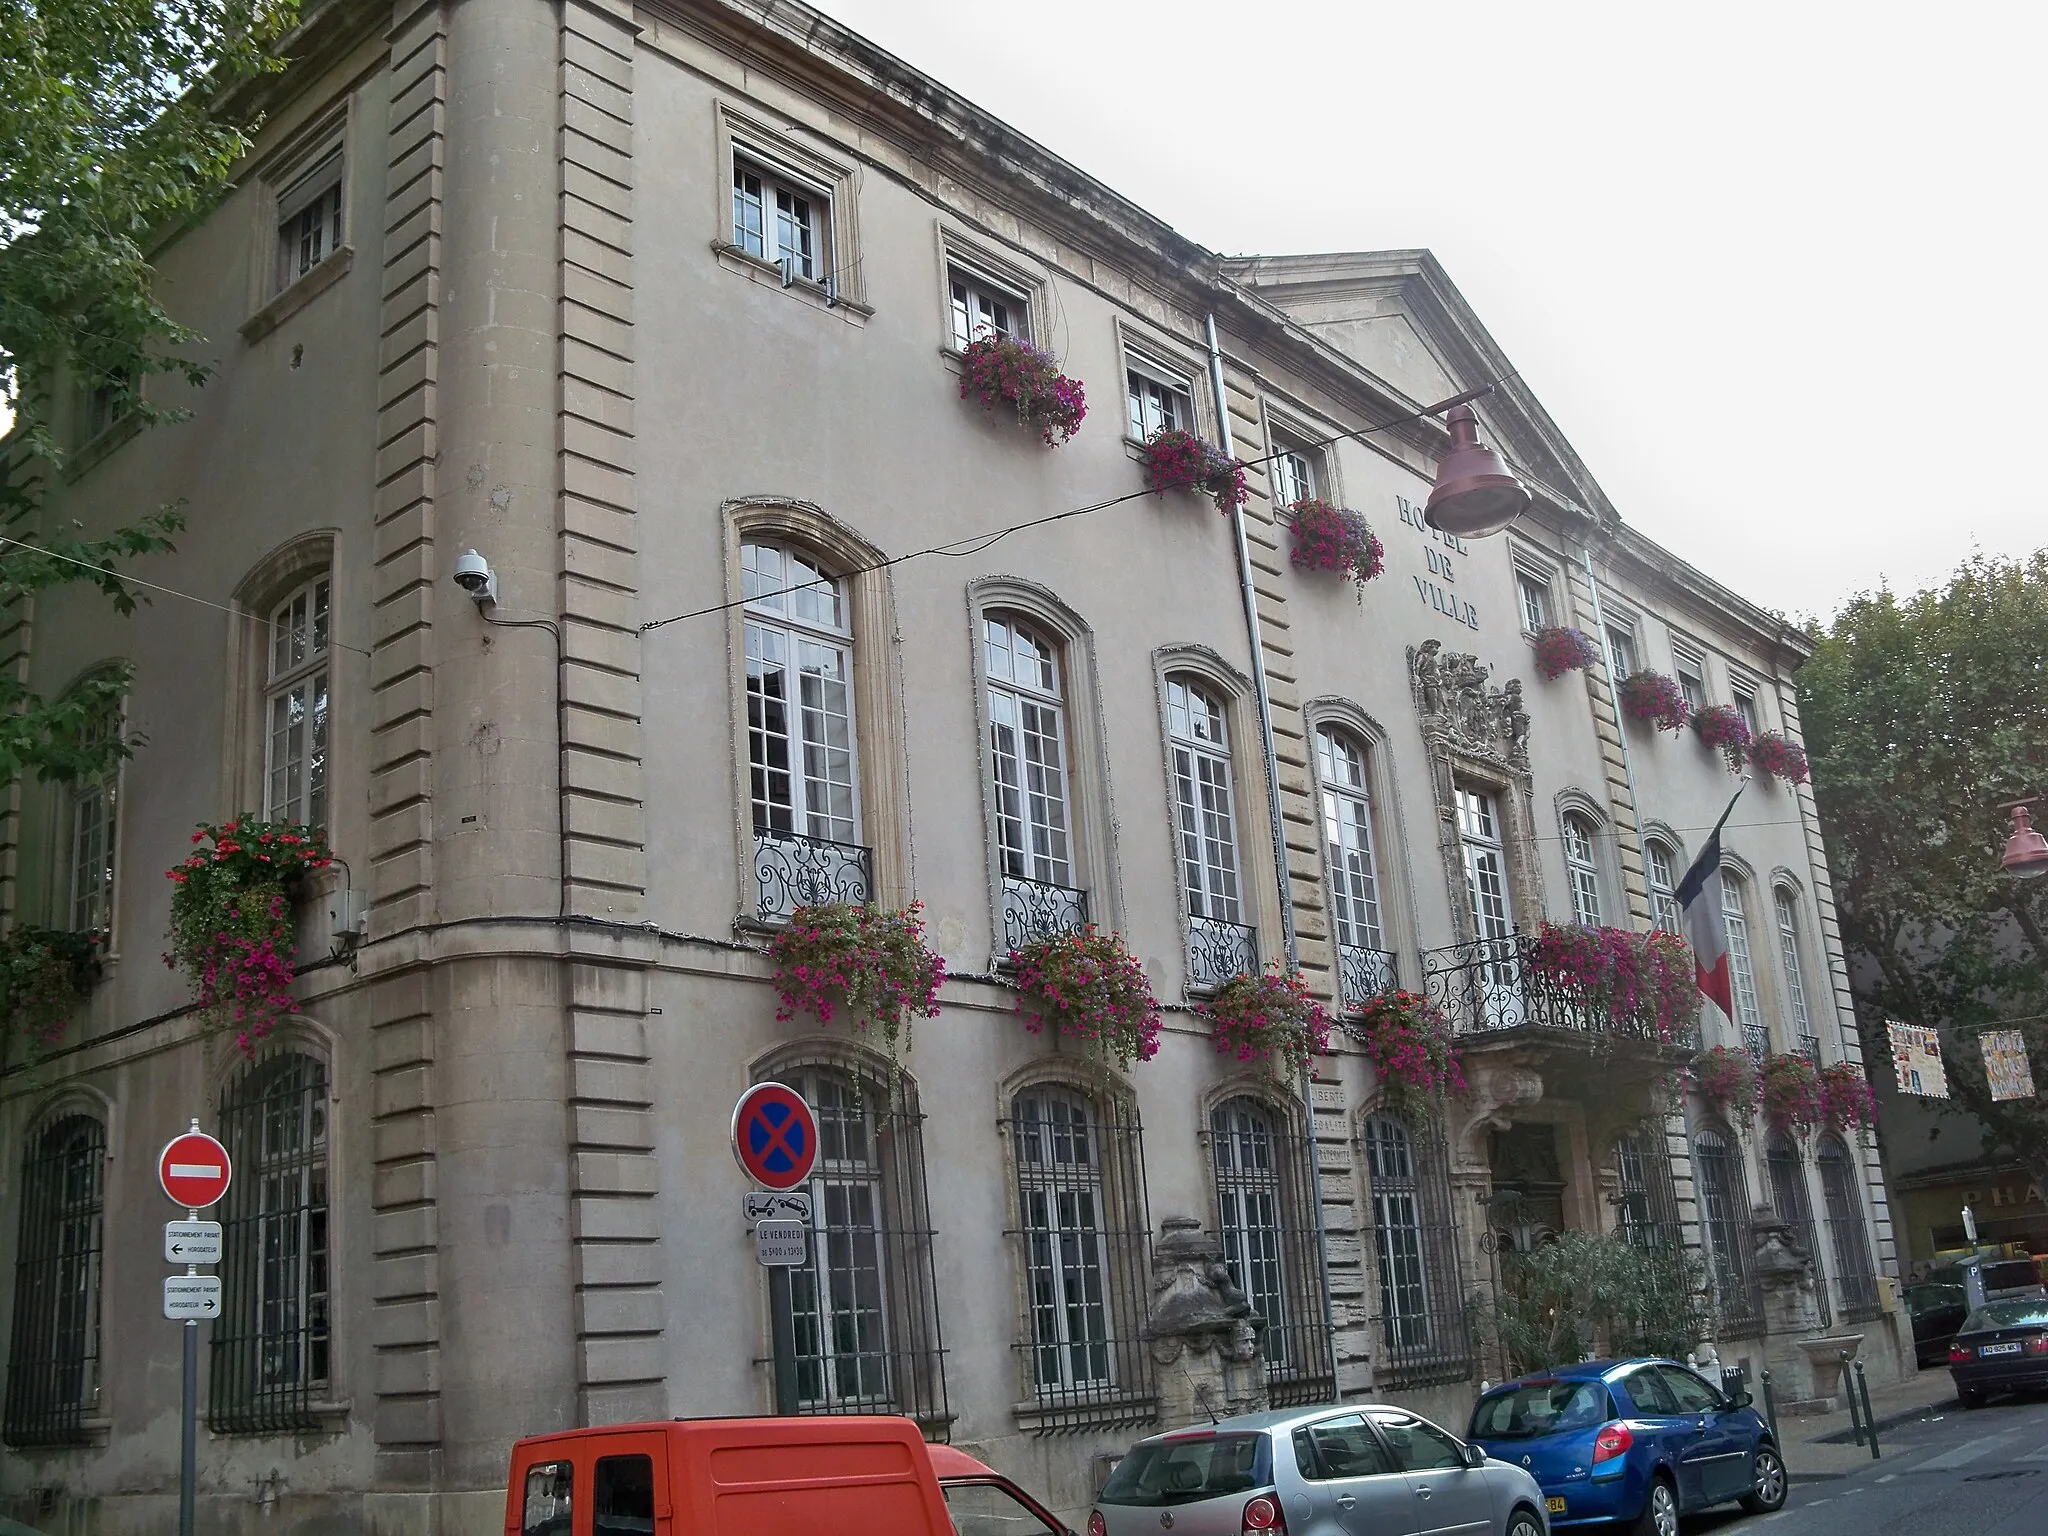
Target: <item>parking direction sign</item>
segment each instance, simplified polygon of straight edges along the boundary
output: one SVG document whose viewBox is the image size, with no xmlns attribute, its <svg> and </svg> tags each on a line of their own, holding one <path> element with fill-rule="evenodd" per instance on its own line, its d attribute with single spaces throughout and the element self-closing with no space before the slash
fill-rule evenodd
<svg viewBox="0 0 2048 1536">
<path fill-rule="evenodd" d="M 178 1321 L 209 1320 L 218 1317 L 221 1312 L 222 1281 L 217 1275 L 175 1275 L 165 1277 L 163 1285 L 163 1309 L 165 1318 Z"/>
<path fill-rule="evenodd" d="M 158 1171 L 161 1185 L 168 1198 L 176 1205 L 187 1210 L 197 1210 L 216 1204 L 223 1196 L 231 1183 L 232 1169 L 227 1150 L 218 1140 L 198 1130 L 194 1129 L 173 1139 L 160 1154 Z"/>
<path fill-rule="evenodd" d="M 222 1229 L 220 1223 L 208 1221 L 174 1220 L 166 1223 L 164 1234 L 164 1255 L 167 1262 L 186 1264 L 219 1264 L 222 1251 Z"/>
<path fill-rule="evenodd" d="M 814 1113 L 802 1096 L 782 1083 L 768 1082 L 753 1086 L 738 1099 L 731 1124 L 734 1152 L 743 1170 L 766 1189 L 779 1192 L 795 1189 L 807 1181 L 816 1163 L 818 1135 Z"/>
<path fill-rule="evenodd" d="M 755 1225 L 756 1261 L 763 1266 L 800 1267 L 806 1260 L 806 1225 L 799 1220 L 762 1220 Z"/>
</svg>

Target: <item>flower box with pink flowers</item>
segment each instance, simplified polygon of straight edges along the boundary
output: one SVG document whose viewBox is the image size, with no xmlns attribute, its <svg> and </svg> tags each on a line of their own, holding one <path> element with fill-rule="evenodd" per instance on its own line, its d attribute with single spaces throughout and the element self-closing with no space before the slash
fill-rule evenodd
<svg viewBox="0 0 2048 1536">
<path fill-rule="evenodd" d="M 1040 432 L 1047 446 L 1054 446 L 1074 438 L 1086 414 L 1085 390 L 1080 382 L 1063 374 L 1054 355 L 1014 336 L 988 336 L 971 341 L 964 349 L 960 398 L 976 396 L 987 409 L 1002 404 L 1014 410 L 1019 422 Z"/>
<path fill-rule="evenodd" d="M 1201 438 L 1181 429 L 1166 429 L 1154 435 L 1143 447 L 1146 486 L 1157 495 L 1172 491 L 1197 491 L 1211 498 L 1224 515 L 1244 505 L 1250 495 L 1244 465 Z"/>
<path fill-rule="evenodd" d="M 1343 573 L 1361 586 L 1381 573 L 1384 565 L 1384 547 L 1360 513 L 1314 498 L 1296 502 L 1285 515 L 1293 535 L 1291 562 L 1298 569 Z"/>
<path fill-rule="evenodd" d="M 1568 671 L 1588 669 L 1600 660 L 1599 647 L 1593 639 L 1580 630 L 1571 627 L 1553 626 L 1536 631 L 1530 638 L 1538 667 L 1547 680 L 1555 680 Z"/>
<path fill-rule="evenodd" d="M 1748 761 L 1761 773 L 1771 778 L 1794 784 L 1806 783 L 1810 774 L 1808 758 L 1802 747 L 1781 733 L 1765 732 L 1757 735 L 1748 746 Z"/>
<path fill-rule="evenodd" d="M 1731 772 L 1740 772 L 1746 761 L 1752 738 L 1752 733 L 1741 711 L 1732 705 L 1708 705 L 1695 712 L 1692 721 L 1693 728 L 1703 744 L 1720 751 Z"/>
<path fill-rule="evenodd" d="M 1631 674 L 1620 684 L 1620 701 L 1623 712 L 1630 718 L 1664 731 L 1680 732 L 1688 721 L 1689 709 L 1679 684 L 1669 676 L 1646 669 Z"/>
<path fill-rule="evenodd" d="M 1142 962 L 1128 949 L 1119 935 L 1090 925 L 1080 931 L 1037 939 L 1008 952 L 1018 997 L 1015 1007 L 1030 1032 L 1037 1033 L 1051 1027 L 1058 1036 L 1077 1040 L 1096 1053 L 1105 1069 L 1111 1063 L 1122 1069 L 1152 1058 L 1159 1049 L 1161 1010 Z"/>
<path fill-rule="evenodd" d="M 921 903 L 899 910 L 842 902 L 799 907 L 769 945 L 769 958 L 776 968 L 774 983 L 780 1002 L 776 1017 L 784 1022 L 805 1011 L 827 1026 L 842 1013 L 853 1028 L 878 1031 L 891 1057 L 908 1047 L 912 1020 L 938 1016 L 937 993 L 946 976 L 943 958 L 924 945 Z"/>
<path fill-rule="evenodd" d="M 1381 1100 L 1397 1112 L 1426 1117 L 1435 1115 L 1447 1095 L 1465 1093 L 1467 1085 L 1451 1024 L 1444 1014 L 1423 995 L 1397 989 L 1372 997 L 1356 1010 L 1351 1024 L 1376 1072 Z"/>
<path fill-rule="evenodd" d="M 1331 1017 L 1312 993 L 1300 972 L 1273 968 L 1259 975 L 1239 975 L 1224 983 L 1210 1000 L 1198 1005 L 1197 1011 L 1208 1019 L 1216 1049 L 1242 1062 L 1266 1061 L 1285 1076 L 1312 1056 L 1328 1054 Z"/>
</svg>

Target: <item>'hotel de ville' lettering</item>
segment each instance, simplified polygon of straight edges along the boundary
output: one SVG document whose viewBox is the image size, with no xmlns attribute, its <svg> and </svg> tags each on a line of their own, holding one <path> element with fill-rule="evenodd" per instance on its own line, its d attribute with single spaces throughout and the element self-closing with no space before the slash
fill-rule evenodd
<svg viewBox="0 0 2048 1536">
<path fill-rule="evenodd" d="M 1419 600 L 1445 616 L 1476 631 L 1480 628 L 1475 606 L 1454 592 L 1458 571 L 1458 563 L 1469 551 L 1461 540 L 1428 526 L 1424 519 L 1424 505 L 1396 495 L 1400 521 L 1415 529 L 1434 543 L 1424 551 L 1431 576 L 1417 575 L 1413 577 Z"/>
</svg>

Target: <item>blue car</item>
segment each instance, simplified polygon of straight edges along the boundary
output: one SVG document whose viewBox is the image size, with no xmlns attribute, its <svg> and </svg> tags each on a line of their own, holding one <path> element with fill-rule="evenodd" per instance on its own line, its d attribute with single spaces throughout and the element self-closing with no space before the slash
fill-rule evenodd
<svg viewBox="0 0 2048 1536">
<path fill-rule="evenodd" d="M 1474 1408 L 1467 1438 L 1500 1460 L 1528 1470 L 1542 1487 L 1553 1529 L 1610 1521 L 1625 1522 L 1633 1536 L 1677 1536 L 1680 1516 L 1736 1499 L 1752 1514 L 1781 1509 L 1788 1493 L 1785 1467 L 1768 1427 L 1744 1391 L 1731 1399 L 1692 1370 L 1668 1360 L 1636 1359 L 1579 1363 L 1505 1384 L 1483 1394 Z"/>
</svg>

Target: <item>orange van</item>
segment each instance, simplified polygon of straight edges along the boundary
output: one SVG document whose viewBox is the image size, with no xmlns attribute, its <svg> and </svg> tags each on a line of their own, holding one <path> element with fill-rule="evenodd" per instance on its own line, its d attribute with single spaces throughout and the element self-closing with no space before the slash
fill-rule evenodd
<svg viewBox="0 0 2048 1536">
<path fill-rule="evenodd" d="M 926 1445 L 914 1423 L 900 1416 L 684 1420 L 578 1429 L 523 1439 L 512 1450 L 504 1531 L 507 1536 L 1073 1536 L 1042 1507 L 1002 1475 L 950 1446 Z"/>
</svg>

